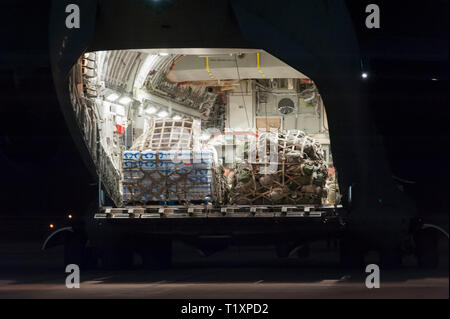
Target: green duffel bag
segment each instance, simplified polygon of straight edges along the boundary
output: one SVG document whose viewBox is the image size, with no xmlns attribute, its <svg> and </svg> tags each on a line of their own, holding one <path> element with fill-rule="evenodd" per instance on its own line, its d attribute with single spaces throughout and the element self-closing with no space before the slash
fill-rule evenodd
<svg viewBox="0 0 450 319">
<path fill-rule="evenodd" d="M 323 186 L 325 183 L 325 178 L 323 174 L 321 173 L 317 173 L 313 178 L 313 183 L 318 186 Z"/>
<path fill-rule="evenodd" d="M 314 166 L 309 164 L 304 164 L 303 167 L 303 173 L 308 176 L 311 176 L 314 171 Z"/>
<path fill-rule="evenodd" d="M 307 176 L 301 175 L 300 176 L 296 176 L 293 180 L 300 185 L 307 185 L 311 184 L 311 176 Z"/>
<path fill-rule="evenodd" d="M 295 180 L 294 181 L 290 181 L 287 185 L 290 191 L 294 191 L 301 188 L 302 184 L 300 183 L 296 183 L 299 181 Z"/>
<path fill-rule="evenodd" d="M 251 180 L 251 172 L 249 170 L 245 169 L 241 171 L 240 171 L 237 176 L 238 183 L 246 184 L 247 183 Z"/>
<path fill-rule="evenodd" d="M 287 168 L 287 174 L 292 175 L 301 175 L 302 173 L 302 166 L 299 164 L 295 164 L 293 165 L 289 165 Z"/>
</svg>

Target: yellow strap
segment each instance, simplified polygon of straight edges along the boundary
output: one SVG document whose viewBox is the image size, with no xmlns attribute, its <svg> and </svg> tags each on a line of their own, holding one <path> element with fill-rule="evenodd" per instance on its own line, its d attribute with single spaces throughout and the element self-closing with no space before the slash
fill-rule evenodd
<svg viewBox="0 0 450 319">
<path fill-rule="evenodd" d="M 211 72 L 209 66 L 209 57 L 204 58 L 206 59 L 206 70 L 208 73 L 211 79 L 215 79 L 215 78 Z"/>
<path fill-rule="evenodd" d="M 263 77 L 263 78 L 267 78 L 267 77 L 262 70 L 260 66 L 260 54 L 258 51 L 257 56 L 257 68 L 259 72 Z"/>
</svg>

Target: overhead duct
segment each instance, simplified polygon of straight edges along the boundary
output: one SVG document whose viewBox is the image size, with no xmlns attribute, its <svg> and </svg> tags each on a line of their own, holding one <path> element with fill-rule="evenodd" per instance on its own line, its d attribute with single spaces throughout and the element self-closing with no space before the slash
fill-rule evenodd
<svg viewBox="0 0 450 319">
<path fill-rule="evenodd" d="M 140 52 L 135 52 L 123 50 L 118 50 L 116 51 L 99 51 L 98 69 L 100 78 L 98 79 L 104 82 L 106 87 L 122 90 L 128 92 L 132 91 L 130 80 L 134 77 L 137 65 L 139 62 Z"/>
<path fill-rule="evenodd" d="M 308 78 L 305 75 L 289 66 L 280 60 L 264 52 L 257 53 L 255 52 L 239 55 L 237 60 L 234 55 L 224 55 L 207 57 L 189 56 L 183 57 L 167 74 L 167 79 L 172 82 L 201 81 L 211 81 L 211 79 L 219 81 L 223 80 L 240 79 L 296 78 Z M 238 75 L 237 67 L 240 70 Z"/>
</svg>

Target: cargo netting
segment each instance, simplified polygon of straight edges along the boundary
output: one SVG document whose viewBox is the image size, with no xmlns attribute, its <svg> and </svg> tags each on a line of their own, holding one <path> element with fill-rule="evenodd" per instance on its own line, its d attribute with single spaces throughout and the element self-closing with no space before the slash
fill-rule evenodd
<svg viewBox="0 0 450 319">
<path fill-rule="evenodd" d="M 328 168 L 325 162 L 321 146 L 318 142 L 301 131 L 288 131 L 284 132 L 264 132 L 258 135 L 254 143 L 245 143 L 245 161 L 238 163 L 231 178 L 232 182 L 230 193 L 230 203 L 239 205 L 286 204 L 304 204 L 321 205 L 326 201 L 327 193 L 325 186 L 328 174 Z M 270 158 L 276 153 L 277 157 L 275 162 Z"/>
</svg>

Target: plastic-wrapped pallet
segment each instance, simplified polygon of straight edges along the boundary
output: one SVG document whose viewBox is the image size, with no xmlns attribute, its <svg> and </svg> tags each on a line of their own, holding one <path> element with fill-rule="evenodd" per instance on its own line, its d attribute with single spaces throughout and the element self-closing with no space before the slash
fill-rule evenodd
<svg viewBox="0 0 450 319">
<path fill-rule="evenodd" d="M 123 158 L 123 166 L 122 170 L 123 174 L 123 182 L 122 180 L 123 188 L 123 196 L 124 202 L 134 202 L 141 198 L 141 190 L 139 186 L 140 182 L 144 178 L 144 173 L 140 167 L 140 160 L 141 156 L 139 151 L 125 151 Z"/>
<path fill-rule="evenodd" d="M 320 144 L 300 131 L 288 131 L 279 133 L 263 133 L 258 136 L 255 143 L 246 145 L 246 155 L 247 161 L 238 164 L 234 173 L 230 195 L 230 203 L 239 205 L 256 204 L 322 204 L 326 196 L 325 185 L 327 174 L 327 167 L 323 157 L 323 153 Z M 270 151 L 275 152 L 278 157 L 276 162 L 270 161 Z M 258 153 L 258 157 L 249 155 Z"/>
<path fill-rule="evenodd" d="M 123 165 L 123 196 L 125 204 L 147 204 L 153 202 L 164 202 L 175 201 L 181 203 L 186 203 L 192 201 L 202 201 L 207 197 L 215 199 L 217 192 L 214 188 L 215 178 L 217 171 L 215 150 L 206 146 L 196 145 L 197 141 L 196 122 L 187 120 L 180 121 L 166 120 L 154 120 L 150 129 L 144 134 L 145 138 L 139 138 L 130 150 L 124 152 Z M 181 135 L 178 129 L 186 128 Z"/>
</svg>

